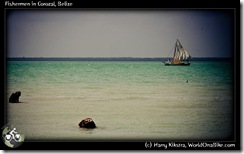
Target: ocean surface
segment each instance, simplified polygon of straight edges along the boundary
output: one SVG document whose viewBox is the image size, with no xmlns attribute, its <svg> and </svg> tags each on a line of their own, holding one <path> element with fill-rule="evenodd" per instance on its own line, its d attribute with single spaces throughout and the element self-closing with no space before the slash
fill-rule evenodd
<svg viewBox="0 0 244 154">
<path fill-rule="evenodd" d="M 7 122 L 13 125 L 25 135 L 25 141 L 52 140 L 71 141 L 76 140 L 80 141 L 101 140 L 117 140 L 148 140 L 176 141 L 203 140 L 207 141 L 216 140 L 221 141 L 233 136 L 234 124 L 233 115 L 234 111 L 233 84 L 233 70 L 231 61 L 196 61 L 192 62 L 191 66 L 166 66 L 159 61 L 64 61 L 7 61 L 7 70 L 6 74 L 7 80 L 6 90 L 7 108 Z M 92 118 L 97 125 L 97 129 L 91 129 L 79 128 L 78 124 L 83 119 L 88 117 Z M 11 93 L 21 90 L 20 103 L 8 103 L 8 99 Z"/>
</svg>

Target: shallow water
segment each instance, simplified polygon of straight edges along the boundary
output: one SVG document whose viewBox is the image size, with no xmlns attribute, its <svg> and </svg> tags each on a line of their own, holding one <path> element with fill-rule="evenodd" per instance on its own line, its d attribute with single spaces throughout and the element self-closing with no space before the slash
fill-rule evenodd
<svg viewBox="0 0 244 154">
<path fill-rule="evenodd" d="M 84 61 L 54 62 L 8 61 L 7 66 L 7 98 L 14 92 L 19 90 L 23 93 L 20 98 L 21 103 L 15 104 L 11 103 L 7 103 L 7 122 L 12 124 L 25 134 L 25 140 L 141 140 L 210 140 L 224 140 L 228 137 L 233 135 L 233 108 L 234 102 L 232 90 L 233 83 L 231 62 L 192 62 L 191 66 L 187 67 L 178 67 L 164 66 L 162 62 L 100 62 Z M 90 117 L 95 121 L 97 128 L 91 130 L 78 127 L 78 124 L 82 119 Z"/>
</svg>

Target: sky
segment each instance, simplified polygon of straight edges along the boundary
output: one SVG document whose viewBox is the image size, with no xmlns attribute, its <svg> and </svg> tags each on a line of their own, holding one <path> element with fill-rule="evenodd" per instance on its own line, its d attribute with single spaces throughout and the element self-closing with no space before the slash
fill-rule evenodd
<svg viewBox="0 0 244 154">
<path fill-rule="evenodd" d="M 196 10 L 190 9 L 167 10 L 161 9 L 109 10 L 83 10 L 79 9 L 73 10 L 10 10 L 6 16 L 6 47 L 7 57 L 173 57 L 172 51 L 177 38 L 192 57 L 231 57 L 233 53 L 234 27 L 233 29 L 234 15 L 229 10 L 219 9 L 200 9 Z"/>
</svg>

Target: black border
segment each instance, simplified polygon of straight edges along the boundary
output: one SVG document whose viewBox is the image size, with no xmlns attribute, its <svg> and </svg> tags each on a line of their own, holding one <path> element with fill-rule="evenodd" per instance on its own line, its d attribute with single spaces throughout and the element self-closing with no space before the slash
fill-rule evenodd
<svg viewBox="0 0 244 154">
<path fill-rule="evenodd" d="M 227 143 L 230 144 L 234 143 L 236 147 L 228 148 L 218 148 L 220 147 L 211 148 L 207 147 L 203 148 L 198 147 L 196 148 L 180 148 L 174 147 L 166 149 L 169 150 L 226 150 L 241 150 L 240 139 L 241 135 L 240 128 L 240 112 L 241 108 L 240 103 L 240 57 L 240 51 L 241 53 L 240 44 L 240 15 L 240 3 L 237 1 L 208 1 L 204 0 L 198 1 L 177 1 L 179 2 L 172 1 L 168 1 L 167 4 L 163 2 L 165 1 L 151 2 L 141 1 L 136 3 L 129 1 L 116 1 L 105 3 L 102 1 L 97 2 L 89 1 L 76 1 L 66 0 L 70 3 L 73 3 L 73 5 L 69 7 L 59 7 L 55 8 L 47 7 L 25 7 L 5 6 L 5 1 L 2 2 L 5 7 L 3 8 L 4 16 L 3 14 L 4 23 L 6 20 L 6 10 L 19 9 L 61 9 L 93 9 L 116 10 L 121 9 L 125 10 L 130 9 L 185 9 L 234 9 L 235 11 L 234 27 L 235 31 L 235 38 L 234 42 L 235 46 L 235 52 L 233 52 L 234 81 L 235 81 L 233 90 L 235 102 L 235 108 L 236 112 L 234 114 L 236 125 L 235 135 L 236 139 L 232 141 L 221 142 L 215 141 L 211 142 L 197 141 L 189 142 L 192 143 L 202 143 L 207 144 L 218 143 L 223 144 Z M 168 144 L 171 142 L 145 141 L 117 141 L 98 141 L 94 142 L 66 141 L 65 142 L 61 141 L 48 142 L 44 141 L 32 142 L 25 142 L 19 147 L 15 149 L 10 148 L 6 146 L 3 142 L 0 142 L 0 147 L 6 150 L 94 150 L 92 151 L 101 150 L 165 150 L 161 148 L 150 148 L 151 144 L 160 143 Z M 7 98 L 5 90 L 6 88 L 6 44 L 7 40 L 5 34 L 4 36 L 4 52 L 2 52 L 2 60 L 4 79 L 2 80 L 3 84 L 2 102 L 6 102 Z M 0 127 L 2 128 L 6 123 L 6 119 L 5 115 L 6 109 L 6 103 L 1 103 L 2 118 Z M 31 0 L 23 0 L 21 1 L 13 1 L 20 3 L 31 3 Z M 177 143 L 188 144 L 188 142 L 178 142 L 176 141 L 174 142 Z M 4 35 L 6 32 L 6 28 L 4 24 Z M 49 1 L 42 0 L 42 2 L 47 2 Z M 33 2 L 39 2 L 34 0 L 33 0 Z"/>
</svg>

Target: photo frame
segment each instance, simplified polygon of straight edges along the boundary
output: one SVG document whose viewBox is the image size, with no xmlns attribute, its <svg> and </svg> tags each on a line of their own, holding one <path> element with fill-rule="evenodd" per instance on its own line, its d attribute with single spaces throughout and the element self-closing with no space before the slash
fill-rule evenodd
<svg viewBox="0 0 244 154">
<path fill-rule="evenodd" d="M 124 12 L 129 11 L 148 11 L 148 10 L 160 12 L 161 11 L 171 12 L 185 10 L 197 11 L 201 10 L 205 10 L 220 12 L 222 11 L 231 16 L 229 21 L 230 27 L 234 28 L 230 35 L 234 38 L 229 40 L 231 45 L 229 47 L 233 52 L 229 55 L 227 57 L 231 65 L 231 77 L 233 82 L 231 86 L 232 96 L 227 99 L 234 104 L 222 107 L 228 107 L 233 109 L 231 113 L 233 121 L 229 123 L 231 130 L 231 135 L 224 138 L 212 138 L 208 139 L 204 138 L 200 140 L 193 137 L 190 140 L 185 138 L 164 139 L 156 138 L 139 138 L 135 137 L 129 138 L 117 138 L 102 138 L 98 139 L 94 138 L 90 140 L 86 138 L 80 139 L 70 139 L 46 138 L 38 140 L 34 139 L 32 140 L 22 136 L 21 144 L 11 147 L 11 143 L 3 139 L 0 146 L 7 150 L 160 150 L 158 151 L 165 150 L 240 150 L 240 106 L 240 67 L 240 58 L 239 30 L 240 20 L 239 22 L 240 9 L 239 5 L 224 2 L 220 5 L 216 5 L 207 3 L 192 4 L 190 8 L 188 4 L 179 3 L 175 5 L 169 3 L 166 7 L 161 5 L 145 4 L 148 7 L 143 6 L 138 8 L 133 7 L 136 5 L 122 4 L 121 8 L 117 8 L 117 5 L 108 8 L 103 4 L 99 7 L 93 7 L 92 3 L 85 4 L 80 2 L 70 1 L 55 1 L 52 3 L 48 3 L 40 1 L 26 1 L 22 3 L 12 1 L 5 1 L 4 16 L 5 17 L 4 21 L 4 48 L 3 57 L 4 77 L 3 84 L 4 94 L 2 106 L 2 117 L 3 119 L 1 123 L 2 131 L 2 136 L 7 137 L 5 132 L 10 133 L 16 125 L 8 120 L 14 117 L 9 115 L 10 109 L 9 100 L 10 94 L 8 90 L 10 83 L 8 68 L 11 61 L 48 61 L 46 62 L 55 61 L 114 61 L 114 56 L 105 59 L 101 57 L 84 58 L 76 57 L 76 59 L 60 57 L 33 57 L 29 56 L 23 57 L 18 56 L 16 57 L 10 56 L 10 46 L 11 42 L 10 35 L 11 31 L 9 19 L 12 13 L 12 12 L 22 10 L 28 11 L 32 10 L 45 11 L 58 11 L 62 10 L 69 12 L 82 10 L 83 11 L 114 11 L 123 10 Z M 169 57 L 165 56 L 163 60 L 159 57 L 153 58 L 132 58 L 124 57 L 121 59 L 116 59 L 115 61 L 160 61 L 164 61 Z M 75 124 L 79 131 L 78 124 L 83 117 L 77 117 L 77 120 Z M 225 59 L 213 59 L 218 61 L 227 60 Z M 206 58 L 201 61 L 208 61 L 210 58 Z M 215 122 L 219 125 L 215 128 L 220 128 L 218 121 Z M 188 81 L 184 80 L 184 84 L 188 83 Z M 101 127 L 97 130 L 101 130 L 105 127 Z M 106 110 L 102 106 L 99 108 Z M 26 130 L 21 130 L 20 134 Z M 222 100 L 219 96 L 217 99 Z M 27 101 L 25 105 L 29 105 Z M 128 113 L 129 115 L 133 115 L 132 113 Z M 96 122 L 96 118 L 92 120 Z M 59 123 L 57 126 L 61 126 Z M 125 131 L 123 135 L 126 135 Z M 100 98 L 103 99 L 102 95 Z"/>
</svg>

